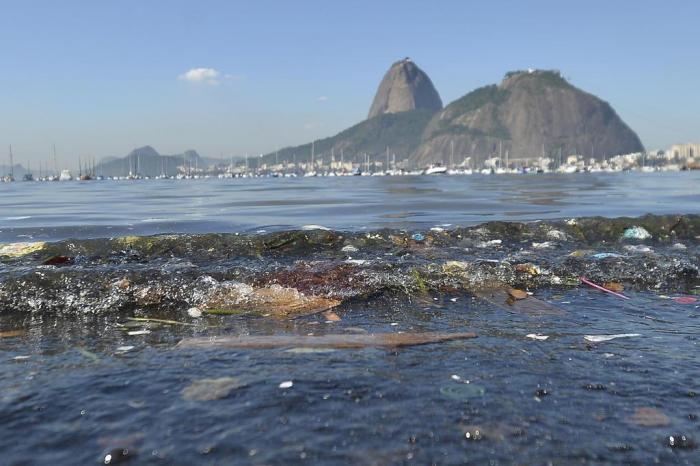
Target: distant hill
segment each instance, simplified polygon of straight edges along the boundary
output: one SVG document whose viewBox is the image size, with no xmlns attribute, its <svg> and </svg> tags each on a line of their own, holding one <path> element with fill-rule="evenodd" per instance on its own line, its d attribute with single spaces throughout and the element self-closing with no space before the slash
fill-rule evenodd
<svg viewBox="0 0 700 466">
<path fill-rule="evenodd" d="M 543 155 L 557 158 L 560 151 L 564 156 L 577 154 L 600 159 L 607 155 L 623 154 L 644 151 L 643 146 L 637 135 L 623 122 L 608 103 L 571 85 L 555 71 L 530 71 L 510 72 L 500 84 L 482 87 L 453 102 L 435 115 L 423 134 L 421 143 L 410 158 L 413 164 L 422 165 L 441 160 L 445 161 L 454 144 L 455 153 L 462 157 L 468 155 L 480 160 L 507 151 L 511 159 L 532 159 Z"/>
<path fill-rule="evenodd" d="M 96 166 L 96 173 L 105 176 L 127 176 L 130 172 L 135 175 L 147 176 L 154 177 L 163 174 L 170 176 L 175 176 L 178 172 L 178 167 L 185 165 L 189 165 L 192 169 L 196 168 L 204 168 L 208 165 L 196 151 L 192 150 L 185 151 L 181 154 L 169 155 L 161 155 L 152 146 L 144 146 L 134 150 L 124 157 L 120 158 L 112 158 L 103 160 Z"/>
<path fill-rule="evenodd" d="M 478 164 L 485 159 L 500 154 L 508 154 L 511 160 L 532 160 L 544 155 L 556 159 L 560 152 L 563 157 L 575 154 L 600 159 L 606 156 L 644 151 L 640 139 L 620 118 L 608 103 L 573 86 L 556 71 L 540 70 L 515 71 L 507 74 L 500 84 L 480 87 L 444 107 L 428 76 L 408 59 L 393 64 L 382 81 L 370 109 L 370 118 L 334 136 L 316 141 L 314 145 L 317 160 L 329 161 L 332 148 L 337 159 L 342 148 L 346 160 L 360 161 L 366 152 L 372 161 L 384 159 L 387 146 L 398 162 L 407 158 L 410 167 L 423 167 L 434 162 L 448 162 L 450 155 L 454 150 L 454 162 L 458 163 L 468 156 Z M 302 145 L 280 150 L 277 157 L 280 161 L 309 161 L 312 143 Z M 268 163 L 275 161 L 275 153 L 265 155 L 264 161 Z"/>
<path fill-rule="evenodd" d="M 341 158 L 341 153 L 345 161 L 362 162 L 365 153 L 369 155 L 371 160 L 384 160 L 387 147 L 391 154 L 396 154 L 396 161 L 406 159 L 421 142 L 421 136 L 434 113 L 432 110 L 419 109 L 400 113 L 389 113 L 377 116 L 364 121 L 334 136 L 314 141 L 315 160 L 328 163 L 333 155 L 338 162 Z M 274 163 L 276 157 L 281 162 L 285 160 L 291 162 L 310 162 L 312 143 L 282 149 L 276 154 L 266 154 L 264 161 L 268 163 Z"/>
</svg>

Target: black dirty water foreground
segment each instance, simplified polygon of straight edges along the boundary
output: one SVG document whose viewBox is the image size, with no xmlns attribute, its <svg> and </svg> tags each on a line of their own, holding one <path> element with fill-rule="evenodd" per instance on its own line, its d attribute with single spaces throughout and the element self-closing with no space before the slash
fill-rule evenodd
<svg viewBox="0 0 700 466">
<path fill-rule="evenodd" d="M 649 215 L 631 218 L 590 217 L 528 222 L 487 222 L 475 226 L 335 231 L 316 226 L 258 234 L 184 234 L 2 243 L 0 247 L 0 446 L 6 464 L 231 464 L 603 464 L 700 464 L 700 357 L 700 215 Z"/>
</svg>

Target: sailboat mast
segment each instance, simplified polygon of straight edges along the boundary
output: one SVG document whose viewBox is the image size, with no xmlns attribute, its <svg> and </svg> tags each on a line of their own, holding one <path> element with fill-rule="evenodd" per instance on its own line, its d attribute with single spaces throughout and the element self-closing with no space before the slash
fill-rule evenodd
<svg viewBox="0 0 700 466">
<path fill-rule="evenodd" d="M 14 178 L 14 165 L 13 158 L 12 147 L 10 144 L 9 148 L 10 168 L 10 177 L 11 179 Z"/>
</svg>

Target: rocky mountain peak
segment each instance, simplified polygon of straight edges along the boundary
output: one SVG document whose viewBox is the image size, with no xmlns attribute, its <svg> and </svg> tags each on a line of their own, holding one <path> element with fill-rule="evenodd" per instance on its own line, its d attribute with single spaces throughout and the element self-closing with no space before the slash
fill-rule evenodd
<svg viewBox="0 0 700 466">
<path fill-rule="evenodd" d="M 402 112 L 417 109 L 423 109 L 438 110 L 442 108 L 442 102 L 438 93 L 428 75 L 415 64 L 409 57 L 394 63 L 384 76 L 377 91 L 369 112 L 368 118 L 372 118 L 382 114 Z"/>
</svg>

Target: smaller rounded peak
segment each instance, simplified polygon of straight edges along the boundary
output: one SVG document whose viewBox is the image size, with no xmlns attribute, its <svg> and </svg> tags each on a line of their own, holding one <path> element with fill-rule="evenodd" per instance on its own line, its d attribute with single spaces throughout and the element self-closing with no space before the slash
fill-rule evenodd
<svg viewBox="0 0 700 466">
<path fill-rule="evenodd" d="M 559 86 L 571 86 L 560 71 L 555 69 L 549 70 L 530 68 L 526 70 L 517 70 L 506 73 L 501 83 L 501 87 L 507 88 L 519 82 L 536 81 L 548 83 Z"/>
</svg>

